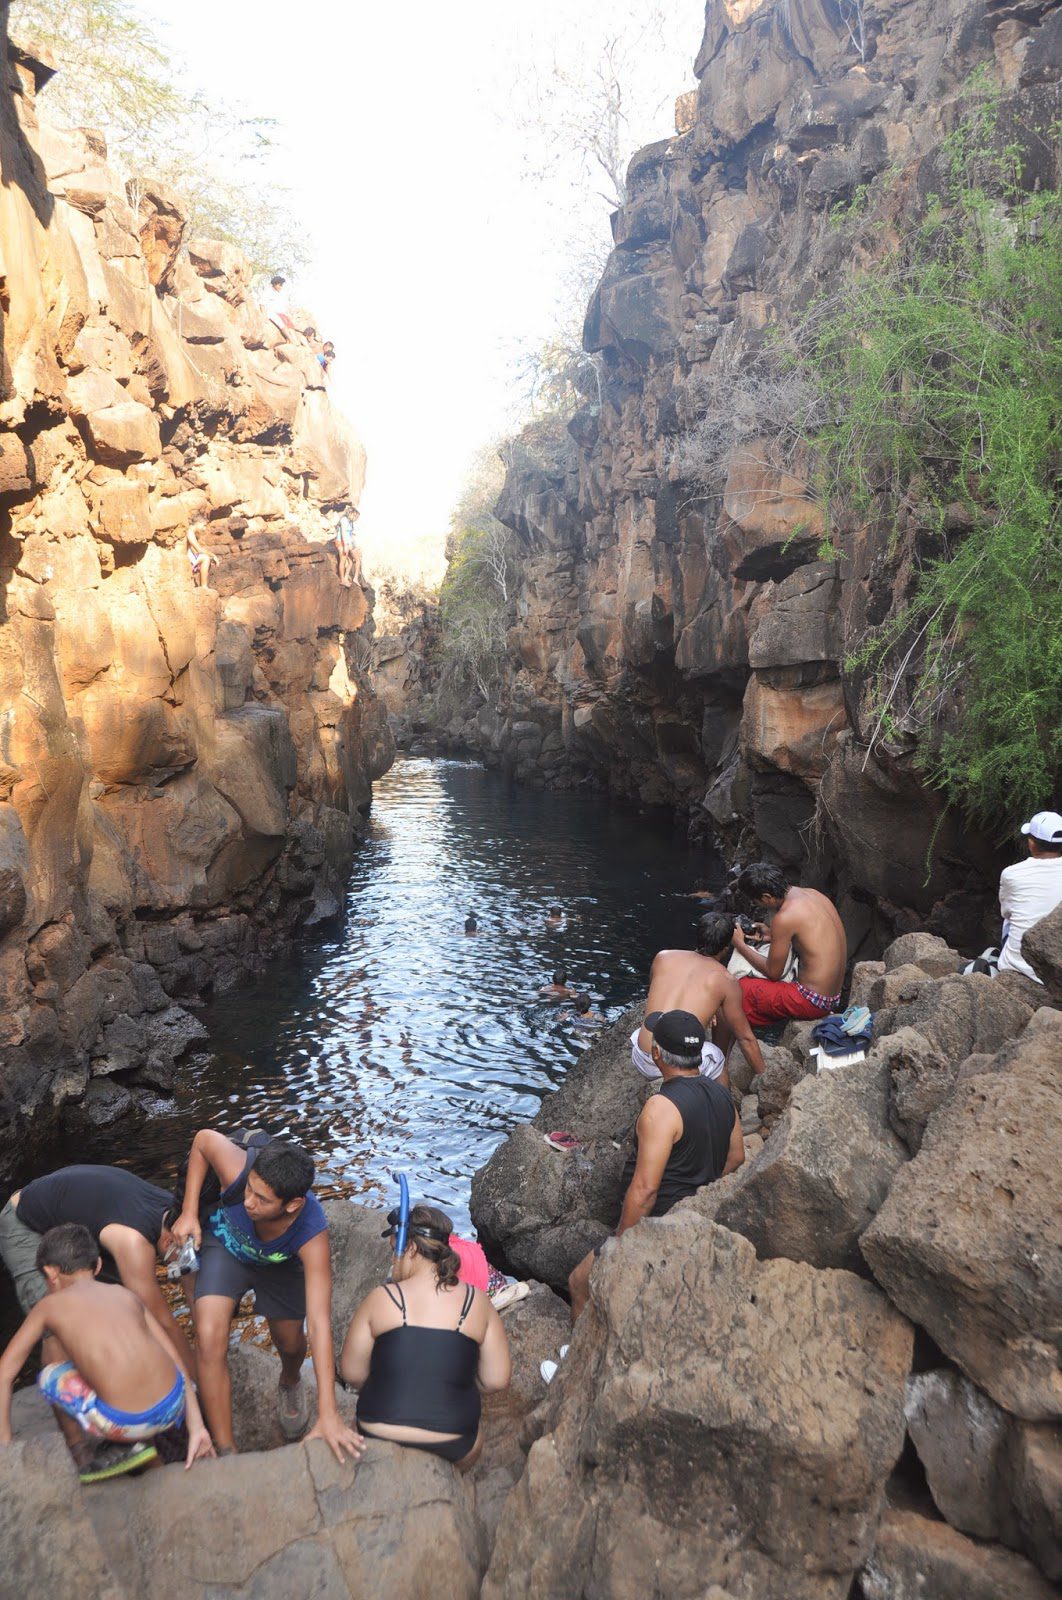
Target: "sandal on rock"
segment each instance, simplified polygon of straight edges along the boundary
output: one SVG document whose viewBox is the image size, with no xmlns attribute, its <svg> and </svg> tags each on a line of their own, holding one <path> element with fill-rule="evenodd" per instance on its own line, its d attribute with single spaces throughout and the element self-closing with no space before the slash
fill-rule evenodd
<svg viewBox="0 0 1062 1600">
<path fill-rule="evenodd" d="M 565 1152 L 580 1148 L 580 1141 L 569 1132 L 557 1131 L 544 1134 L 545 1142 L 553 1148 Z"/>
<path fill-rule="evenodd" d="M 520 1281 L 505 1285 L 490 1297 L 494 1308 L 499 1312 L 527 1298 L 530 1293 L 530 1287 L 528 1283 Z"/>
<path fill-rule="evenodd" d="M 158 1459 L 157 1451 L 154 1445 L 146 1442 L 127 1444 L 109 1442 L 101 1445 L 86 1466 L 78 1470 L 79 1481 L 85 1485 L 103 1481 L 140 1470 Z"/>
<path fill-rule="evenodd" d="M 277 1413 L 281 1430 L 287 1442 L 296 1442 L 307 1429 L 309 1418 L 309 1401 L 305 1386 L 300 1378 L 293 1386 L 278 1385 L 278 1402 Z"/>
</svg>

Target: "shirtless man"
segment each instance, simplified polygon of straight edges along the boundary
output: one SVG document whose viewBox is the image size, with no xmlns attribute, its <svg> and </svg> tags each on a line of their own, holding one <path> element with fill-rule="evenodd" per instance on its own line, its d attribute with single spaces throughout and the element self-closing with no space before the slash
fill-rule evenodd
<svg viewBox="0 0 1062 1600">
<path fill-rule="evenodd" d="M 834 1011 L 839 1002 L 847 958 L 847 943 L 844 928 L 833 904 L 815 889 L 790 885 L 779 868 L 760 862 L 744 869 L 737 881 L 738 891 L 757 907 L 771 914 L 769 949 L 765 957 L 749 946 L 740 927 L 735 930 L 734 947 L 761 976 L 740 979 L 744 1011 L 751 1027 L 764 1026 L 782 1019 L 818 1020 Z M 798 959 L 796 981 L 781 982 L 791 947 Z"/>
<path fill-rule="evenodd" d="M 706 1039 L 702 1053 L 701 1074 L 730 1086 L 725 1057 L 736 1036 L 756 1076 L 765 1069 L 762 1054 L 743 1009 L 740 985 L 725 969 L 732 944 L 736 944 L 734 917 L 713 911 L 702 916 L 698 922 L 697 951 L 663 950 L 655 956 L 651 969 L 645 1021 L 631 1038 L 633 1066 L 646 1078 L 657 1079 L 661 1074 L 653 1062 L 650 1020 L 670 1011 L 687 1011 L 697 1017 L 707 1033 L 718 1014 L 721 1045 Z"/>
<path fill-rule="evenodd" d="M 568 986 L 566 968 L 559 967 L 554 970 L 551 983 L 540 988 L 538 992 L 539 997 L 551 1000 L 573 999 L 577 991 Z"/>
</svg>

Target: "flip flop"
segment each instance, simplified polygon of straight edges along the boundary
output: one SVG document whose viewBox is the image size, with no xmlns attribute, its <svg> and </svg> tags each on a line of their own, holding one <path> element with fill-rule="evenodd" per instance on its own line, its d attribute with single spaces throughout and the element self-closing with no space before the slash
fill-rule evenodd
<svg viewBox="0 0 1062 1600">
<path fill-rule="evenodd" d="M 491 1301 L 496 1310 L 500 1312 L 528 1297 L 530 1293 L 529 1283 L 518 1281 L 500 1289 L 491 1297 Z"/>
<path fill-rule="evenodd" d="M 546 1143 L 558 1150 L 567 1152 L 580 1148 L 580 1141 L 568 1132 L 557 1131 L 548 1133 L 543 1136 Z"/>
</svg>

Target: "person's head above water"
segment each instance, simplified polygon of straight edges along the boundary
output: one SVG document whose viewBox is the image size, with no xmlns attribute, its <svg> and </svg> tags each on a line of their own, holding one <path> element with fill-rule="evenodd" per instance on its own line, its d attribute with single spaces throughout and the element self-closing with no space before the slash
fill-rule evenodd
<svg viewBox="0 0 1062 1600">
<path fill-rule="evenodd" d="M 782 870 L 768 863 L 754 863 L 745 868 L 737 879 L 737 889 L 746 899 L 758 906 L 781 904 L 791 887 Z"/>
<path fill-rule="evenodd" d="M 243 1204 L 248 1216 L 254 1221 L 273 1221 L 286 1214 L 293 1217 L 301 1210 L 315 1177 L 315 1164 L 307 1152 L 298 1144 L 282 1139 L 273 1139 L 259 1150 L 247 1175 Z"/>
<path fill-rule="evenodd" d="M 584 1014 L 591 1009 L 591 1001 L 589 996 L 584 993 L 580 993 L 575 996 L 573 1001 L 573 1005 L 576 1011 L 580 1014 Z"/>
<path fill-rule="evenodd" d="M 735 924 L 735 918 L 731 915 L 719 912 L 708 912 L 699 918 L 697 925 L 697 942 L 696 947 L 699 954 L 718 959 L 727 951 L 733 940 Z"/>
<path fill-rule="evenodd" d="M 562 921 L 564 916 L 562 908 L 555 906 L 550 906 L 546 920 L 552 922 Z"/>
<path fill-rule="evenodd" d="M 470 914 L 466 918 L 464 926 L 464 930 L 466 934 L 476 934 L 478 927 L 478 923 L 474 914 Z"/>
<path fill-rule="evenodd" d="M 51 1228 L 42 1236 L 36 1252 L 36 1265 L 46 1280 L 51 1291 L 63 1286 L 61 1281 L 81 1272 L 97 1274 L 101 1266 L 99 1245 L 92 1233 L 80 1223 L 66 1223 Z"/>
<path fill-rule="evenodd" d="M 559 967 L 554 970 L 552 977 L 552 985 L 564 988 L 567 984 L 567 977 L 566 968 Z"/>
<path fill-rule="evenodd" d="M 403 1255 L 395 1259 L 392 1269 L 393 1280 L 401 1281 L 419 1268 L 424 1261 L 434 1267 L 439 1287 L 452 1287 L 457 1285 L 460 1259 L 449 1243 L 453 1230 L 452 1218 L 438 1208 L 417 1203 L 410 1209 L 407 1241 Z M 394 1239 L 399 1223 L 399 1210 L 396 1208 L 387 1214 L 389 1226 L 382 1236 Z"/>
</svg>

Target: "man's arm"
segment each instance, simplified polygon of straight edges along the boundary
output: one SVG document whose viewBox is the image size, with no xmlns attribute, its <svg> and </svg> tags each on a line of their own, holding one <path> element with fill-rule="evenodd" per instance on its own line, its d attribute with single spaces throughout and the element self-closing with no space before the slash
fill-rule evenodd
<svg viewBox="0 0 1062 1600">
<path fill-rule="evenodd" d="M 775 914 L 771 926 L 771 939 L 767 957 L 763 957 L 749 945 L 740 926 L 735 926 L 733 946 L 754 969 L 772 981 L 781 981 L 788 960 L 794 931 L 792 915 L 783 907 Z"/>
<path fill-rule="evenodd" d="M 198 1213 L 202 1187 L 209 1168 L 215 1172 L 224 1190 L 239 1177 L 246 1163 L 247 1152 L 225 1136 L 211 1129 L 201 1129 L 195 1134 L 189 1157 L 182 1212 L 173 1225 L 173 1234 L 182 1243 L 189 1237 L 193 1238 L 196 1249 L 200 1247 L 202 1234 Z"/>
<path fill-rule="evenodd" d="M 755 1075 L 763 1073 L 765 1065 L 759 1044 L 748 1022 L 742 1005 L 740 986 L 736 979 L 729 978 L 727 982 L 721 1007 L 724 1020 L 742 1047 L 743 1052 Z"/>
<path fill-rule="evenodd" d="M 740 1117 L 734 1109 L 734 1123 L 729 1143 L 727 1156 L 722 1176 L 726 1176 L 744 1164 L 745 1154 Z"/>
<path fill-rule="evenodd" d="M 626 1194 L 616 1235 L 621 1235 L 649 1214 L 656 1202 L 660 1184 L 671 1151 L 682 1131 L 682 1118 L 669 1101 L 656 1094 L 645 1104 L 637 1122 L 638 1155 L 635 1170 Z"/>
<path fill-rule="evenodd" d="M 307 1437 L 325 1439 L 340 1463 L 344 1460 L 344 1448 L 354 1460 L 365 1447 L 364 1440 L 342 1420 L 338 1413 L 335 1391 L 335 1362 L 331 1320 L 331 1298 L 332 1280 L 328 1233 L 323 1231 L 307 1242 L 298 1252 L 304 1268 L 308 1331 L 312 1360 L 318 1388 L 318 1412 L 316 1424 Z"/>
<path fill-rule="evenodd" d="M 1011 916 L 1012 908 L 1011 888 L 1008 878 L 1008 868 L 1001 873 L 999 888 L 999 903 L 1002 920 L 1006 920 Z"/>
<path fill-rule="evenodd" d="M 214 1457 L 215 1451 L 201 1411 L 192 1377 L 179 1351 L 163 1325 L 159 1323 L 150 1309 L 145 1308 L 145 1315 L 148 1331 L 172 1359 L 184 1377 L 186 1382 L 185 1397 L 188 1443 L 185 1466 L 186 1471 L 197 1458 Z"/>
<path fill-rule="evenodd" d="M 186 1334 L 173 1316 L 160 1287 L 156 1271 L 156 1253 L 154 1248 L 142 1235 L 122 1224 L 107 1224 L 101 1231 L 101 1244 L 113 1256 L 121 1283 L 137 1296 L 149 1314 L 168 1332 L 170 1340 L 178 1347 L 183 1365 L 194 1372 L 195 1357 Z"/>
<path fill-rule="evenodd" d="M 14 1383 L 22 1367 L 47 1330 L 47 1301 L 42 1301 L 33 1307 L 8 1345 L 0 1361 L 0 1446 L 12 1443 L 10 1419 L 11 1397 Z"/>
</svg>

